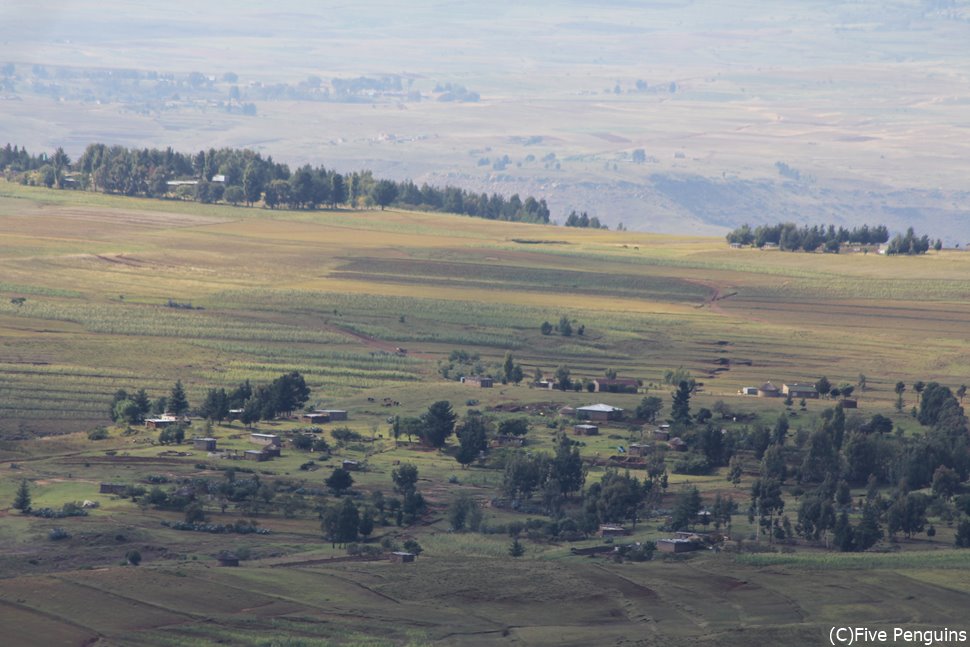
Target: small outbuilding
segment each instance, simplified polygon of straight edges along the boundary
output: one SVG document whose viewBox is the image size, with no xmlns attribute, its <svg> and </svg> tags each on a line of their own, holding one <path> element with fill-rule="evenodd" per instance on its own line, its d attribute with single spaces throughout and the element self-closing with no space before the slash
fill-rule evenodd
<svg viewBox="0 0 970 647">
<path fill-rule="evenodd" d="M 758 387 L 757 396 L 760 397 L 780 397 L 781 393 L 780 390 L 769 381 L 764 383 Z"/>
<path fill-rule="evenodd" d="M 629 533 L 623 526 L 615 524 L 600 524 L 598 531 L 599 536 L 604 538 L 611 537 L 618 537 L 625 536 Z"/>
<path fill-rule="evenodd" d="M 257 450 L 246 450 L 243 454 L 243 459 L 257 462 L 261 462 L 265 461 L 269 459 L 269 455 L 265 452 Z"/>
<path fill-rule="evenodd" d="M 853 399 L 847 399 L 842 399 L 841 404 L 844 409 L 858 409 L 858 404 L 857 400 Z"/>
<path fill-rule="evenodd" d="M 163 416 L 155 418 L 149 418 L 145 420 L 145 426 L 150 429 L 164 429 L 170 426 L 178 424 L 183 424 L 187 425 L 191 422 L 185 418 L 181 418 L 174 416 Z"/>
<path fill-rule="evenodd" d="M 795 383 L 789 384 L 785 383 L 782 387 L 782 393 L 795 399 L 819 399 L 819 394 L 816 388 L 813 384 L 807 384 Z"/>
<path fill-rule="evenodd" d="M 668 441 L 669 446 L 675 451 L 687 451 L 687 443 L 679 437 L 675 437 Z"/>
<path fill-rule="evenodd" d="M 313 412 L 309 413 L 305 413 L 301 415 L 301 420 L 313 424 L 318 424 L 330 422 L 331 419 L 329 414 L 321 412 Z"/>
<path fill-rule="evenodd" d="M 658 550 L 662 552 L 673 553 L 680 553 L 698 550 L 701 546 L 701 544 L 690 539 L 680 538 L 665 538 L 657 540 L 656 545 Z"/>
<path fill-rule="evenodd" d="M 575 435 L 582 435 L 591 436 L 599 434 L 599 428 L 597 425 L 589 424 L 578 424 L 573 426 L 573 430 Z"/>
<path fill-rule="evenodd" d="M 639 389 L 639 383 L 636 379 L 628 378 L 601 378 L 593 380 L 594 392 L 627 393 L 636 393 Z"/>
<path fill-rule="evenodd" d="M 651 445 L 643 443 L 632 443 L 629 447 L 629 456 L 641 457 L 645 456 L 650 453 L 651 449 Z"/>
<path fill-rule="evenodd" d="M 359 461 L 355 460 L 347 459 L 342 460 L 342 468 L 347 471 L 359 471 L 360 467 Z"/>
<path fill-rule="evenodd" d="M 269 446 L 269 445 L 278 446 L 282 444 L 279 436 L 275 434 L 251 433 L 250 436 L 250 442 L 260 445 Z"/>
<path fill-rule="evenodd" d="M 203 438 L 193 438 L 193 448 L 199 450 L 211 452 L 216 451 L 217 445 L 217 439 L 209 437 Z"/>
<path fill-rule="evenodd" d="M 600 403 L 581 407 L 576 408 L 578 417 L 596 421 L 603 421 L 618 420 L 622 417 L 623 409 L 606 404 Z"/>
<path fill-rule="evenodd" d="M 483 376 L 465 376 L 460 378 L 461 383 L 467 385 L 480 388 L 493 388 L 493 380 L 491 377 Z"/>
<path fill-rule="evenodd" d="M 100 483 L 99 492 L 102 494 L 106 494 L 125 495 L 128 491 L 128 485 L 123 483 L 105 483 Z"/>
<path fill-rule="evenodd" d="M 225 567 L 238 567 L 240 564 L 240 559 L 236 555 L 229 553 L 221 553 L 217 558 L 218 566 Z"/>
<path fill-rule="evenodd" d="M 670 439 L 670 434 L 668 430 L 662 429 L 657 429 L 653 431 L 653 436 L 654 440 L 666 441 Z"/>
<path fill-rule="evenodd" d="M 330 409 L 319 409 L 312 412 L 318 414 L 326 414 L 329 418 L 330 421 L 346 421 L 348 418 L 348 413 L 346 410 Z"/>
<path fill-rule="evenodd" d="M 389 554 L 389 561 L 396 563 L 410 563 L 415 561 L 416 555 L 415 553 L 406 552 L 402 551 L 395 551 Z"/>
</svg>

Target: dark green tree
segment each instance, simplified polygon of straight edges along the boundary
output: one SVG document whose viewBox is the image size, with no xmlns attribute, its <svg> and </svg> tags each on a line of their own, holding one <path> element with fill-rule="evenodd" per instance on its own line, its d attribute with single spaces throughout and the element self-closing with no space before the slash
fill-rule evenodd
<svg viewBox="0 0 970 647">
<path fill-rule="evenodd" d="M 759 537 L 762 529 L 771 529 L 773 525 L 774 514 L 780 514 L 784 509 L 784 501 L 782 497 L 780 480 L 773 478 L 759 478 L 752 484 L 751 495 L 751 502 L 749 512 L 749 521 L 754 522 L 757 518 L 759 525 Z M 772 537 L 769 531 L 769 540 Z"/>
<path fill-rule="evenodd" d="M 815 386 L 816 390 L 821 397 L 827 397 L 830 393 L 832 386 L 829 381 L 824 375 L 815 382 Z"/>
<path fill-rule="evenodd" d="M 173 387 L 167 402 L 167 412 L 175 416 L 183 416 L 187 414 L 189 409 L 189 404 L 184 389 L 180 380 L 178 380 Z"/>
<path fill-rule="evenodd" d="M 637 407 L 635 412 L 638 419 L 649 422 L 653 422 L 659 414 L 663 407 L 663 403 L 661 398 L 654 396 L 648 396 L 643 398 Z"/>
<path fill-rule="evenodd" d="M 681 380 L 678 386 L 678 390 L 672 394 L 671 417 L 674 423 L 686 426 L 691 424 L 690 404 L 691 392 L 689 383 L 685 380 Z"/>
<path fill-rule="evenodd" d="M 392 480 L 395 486 L 395 491 L 405 496 L 409 496 L 415 492 L 418 479 L 418 470 L 415 465 L 408 463 L 403 463 L 392 471 Z"/>
<path fill-rule="evenodd" d="M 958 490 L 960 485 L 960 478 L 958 473 L 954 470 L 942 465 L 935 470 L 933 475 L 932 486 L 932 490 L 933 494 L 945 500 L 951 499 Z"/>
<path fill-rule="evenodd" d="M 960 520 L 957 526 L 957 530 L 955 536 L 955 546 L 962 548 L 970 548 L 970 517 L 963 516 Z"/>
<path fill-rule="evenodd" d="M 883 534 L 879 521 L 880 514 L 876 505 L 868 501 L 863 509 L 863 515 L 858 525 L 854 531 L 855 549 L 858 551 L 864 551 L 873 546 L 882 538 Z"/>
<path fill-rule="evenodd" d="M 564 433 L 559 439 L 552 465 L 552 477 L 559 482 L 561 491 L 564 496 L 569 497 L 572 493 L 579 492 L 585 483 L 586 471 L 580 455 L 579 448 L 573 445 Z"/>
<path fill-rule="evenodd" d="M 31 509 L 31 496 L 29 483 L 26 479 L 22 479 L 15 496 L 13 508 L 19 510 L 23 513 L 28 513 Z"/>
<path fill-rule="evenodd" d="M 380 180 L 374 185 L 371 193 L 371 197 L 375 203 L 383 210 L 396 199 L 398 192 L 398 187 L 394 182 L 387 180 Z"/>
<path fill-rule="evenodd" d="M 365 539 L 370 536 L 373 532 L 375 524 L 373 511 L 369 508 L 360 516 L 360 520 L 358 530 L 359 534 Z"/>
<path fill-rule="evenodd" d="M 117 423 L 122 424 L 134 425 L 139 423 L 143 420 L 140 408 L 134 400 L 128 399 L 119 401 L 115 405 L 113 418 Z"/>
<path fill-rule="evenodd" d="M 560 334 L 565 337 L 571 336 L 573 331 L 571 323 L 569 319 L 566 315 L 562 315 L 558 324 L 557 329 Z"/>
<path fill-rule="evenodd" d="M 684 489 L 678 496 L 671 518 L 671 528 L 675 530 L 683 530 L 693 526 L 696 522 L 698 513 L 700 512 L 702 505 L 702 500 L 699 490 L 695 487 L 691 486 Z"/>
<path fill-rule="evenodd" d="M 441 400 L 432 404 L 422 416 L 422 438 L 427 444 L 437 448 L 443 447 L 449 437 L 453 434 L 457 417 L 449 402 L 445 400 Z"/>
<path fill-rule="evenodd" d="M 482 415 L 466 415 L 458 434 L 459 444 L 456 460 L 464 467 L 477 460 L 481 453 L 487 449 L 488 443 L 487 439 L 488 421 Z"/>
<path fill-rule="evenodd" d="M 555 374 L 556 384 L 557 388 L 564 391 L 568 390 L 572 387 L 572 382 L 570 378 L 571 373 L 569 367 L 565 365 L 560 365 L 557 369 Z"/>
<path fill-rule="evenodd" d="M 227 418 L 229 414 L 229 400 L 226 391 L 221 389 L 209 389 L 205 399 L 199 410 L 199 414 L 208 420 L 221 422 Z"/>
<path fill-rule="evenodd" d="M 352 542 L 357 540 L 359 531 L 360 523 L 359 511 L 351 498 L 348 497 L 343 500 L 343 504 L 339 508 L 335 540 L 342 544 Z"/>
<path fill-rule="evenodd" d="M 348 471 L 341 468 L 335 468 L 331 476 L 326 479 L 325 483 L 333 492 L 339 496 L 352 487 L 354 481 L 352 476 Z"/>
<path fill-rule="evenodd" d="M 516 536 L 510 544 L 508 552 L 511 557 L 516 558 L 523 556 L 525 552 L 525 548 L 518 539 Z"/>
<path fill-rule="evenodd" d="M 851 525 L 849 521 L 847 512 L 844 509 L 839 515 L 834 526 L 833 533 L 834 546 L 841 552 L 852 552 L 855 548 L 854 533 Z"/>
<path fill-rule="evenodd" d="M 522 436 L 526 435 L 529 430 L 529 418 L 520 417 L 502 420 L 499 424 L 498 429 L 498 434 L 503 435 Z"/>
</svg>

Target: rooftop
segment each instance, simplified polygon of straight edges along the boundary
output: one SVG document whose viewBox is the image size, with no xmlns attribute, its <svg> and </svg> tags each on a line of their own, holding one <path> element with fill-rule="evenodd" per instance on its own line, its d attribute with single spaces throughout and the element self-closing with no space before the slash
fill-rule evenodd
<svg viewBox="0 0 970 647">
<path fill-rule="evenodd" d="M 590 405 L 582 407 L 578 407 L 576 411 L 588 411 L 605 412 L 613 412 L 624 411 L 620 408 L 605 404 L 599 403 L 598 404 Z"/>
</svg>

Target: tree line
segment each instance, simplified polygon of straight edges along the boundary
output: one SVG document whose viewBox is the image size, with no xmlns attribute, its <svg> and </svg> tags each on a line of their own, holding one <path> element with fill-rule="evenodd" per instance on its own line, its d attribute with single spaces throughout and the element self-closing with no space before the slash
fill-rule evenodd
<svg viewBox="0 0 970 647">
<path fill-rule="evenodd" d="M 529 196 L 523 200 L 517 193 L 507 198 L 497 194 L 477 193 L 451 186 L 437 187 L 405 180 L 400 182 L 377 178 L 368 170 L 342 174 L 322 166 L 303 165 L 295 170 L 249 149 L 212 148 L 187 155 L 172 149 L 133 149 L 96 143 L 90 144 L 74 164 L 61 147 L 52 155 L 30 155 L 25 149 L 8 144 L 0 152 L 0 170 L 11 179 L 58 188 L 70 188 L 131 196 L 158 198 L 174 197 L 206 203 L 222 202 L 252 206 L 259 203 L 268 208 L 307 209 L 378 206 L 453 213 L 495 220 L 549 223 L 550 215 L 546 201 Z"/>
<path fill-rule="evenodd" d="M 762 225 L 752 229 L 747 223 L 728 233 L 726 237 L 728 243 L 748 246 L 752 245 L 761 248 L 769 244 L 776 245 L 783 250 L 813 252 L 821 248 L 828 252 L 837 253 L 843 244 L 877 245 L 889 241 L 889 232 L 887 227 L 883 225 L 870 226 L 864 225 L 850 229 L 842 227 L 818 225 L 810 227 L 806 225 L 800 228 L 794 223 L 789 222 L 770 225 Z"/>
<path fill-rule="evenodd" d="M 152 399 L 145 388 L 132 392 L 120 388 L 113 396 L 109 410 L 111 418 L 119 424 L 141 424 L 151 415 L 169 415 L 181 418 L 193 411 L 201 417 L 218 423 L 230 417 L 230 410 L 239 410 L 239 420 L 248 425 L 263 420 L 271 420 L 282 415 L 287 415 L 303 407 L 309 398 L 310 392 L 302 375 L 296 370 L 276 378 L 269 384 L 254 386 L 247 380 L 228 392 L 223 388 L 208 390 L 203 403 L 193 410 L 180 380 L 174 384 L 168 396 L 163 395 Z M 183 438 L 166 436 L 165 441 L 180 442 Z M 171 433 L 178 433 L 178 427 Z"/>
</svg>

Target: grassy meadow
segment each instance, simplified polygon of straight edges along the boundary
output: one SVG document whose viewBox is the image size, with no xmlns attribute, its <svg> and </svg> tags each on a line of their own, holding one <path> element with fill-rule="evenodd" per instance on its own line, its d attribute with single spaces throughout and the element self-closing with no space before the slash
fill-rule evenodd
<svg viewBox="0 0 970 647">
<path fill-rule="evenodd" d="M 388 416 L 421 414 L 433 400 L 449 399 L 458 413 L 518 409 L 530 418 L 529 450 L 552 450 L 559 406 L 606 402 L 632 411 L 644 394 L 597 394 L 540 390 L 513 384 L 478 390 L 441 378 L 438 365 L 456 349 L 478 354 L 492 368 L 510 351 L 528 375 L 567 364 L 574 378 L 598 378 L 608 368 L 643 381 L 646 392 L 670 402 L 663 372 L 682 366 L 703 384 L 690 403 L 695 410 L 723 400 L 736 411 L 773 424 L 784 403 L 737 396 L 740 386 L 829 378 L 834 385 L 867 376 L 858 415 L 885 414 L 906 431 L 918 424 L 894 409 L 896 381 L 934 380 L 955 387 L 966 381 L 970 356 L 970 254 L 952 250 L 909 259 L 860 254 L 814 255 L 729 248 L 722 239 L 568 229 L 395 211 L 287 212 L 58 192 L 0 183 L 0 616 L 15 644 L 162 645 L 387 645 L 794 644 L 820 644 L 832 624 L 923 627 L 953 622 L 953 609 L 966 604 L 970 551 L 952 551 L 953 530 L 941 526 L 936 537 L 901 541 L 901 554 L 836 555 L 806 546 L 793 553 L 738 553 L 742 547 L 627 565 L 572 555 L 569 548 L 597 545 L 596 538 L 571 544 L 523 541 L 527 553 L 515 563 L 508 556 L 508 535 L 450 533 L 444 508 L 460 490 L 483 502 L 495 495 L 502 472 L 475 467 L 465 470 L 449 455 L 390 438 Z M 97 491 L 101 482 L 143 483 L 198 478 L 253 478 L 318 490 L 344 458 L 362 462 L 353 487 L 360 492 L 391 491 L 391 471 L 402 461 L 417 465 L 431 512 L 419 525 L 377 527 L 373 537 L 417 538 L 425 551 L 415 564 L 329 560 L 347 553 L 322 540 L 316 509 L 251 516 L 269 535 L 184 532 L 161 525 L 182 517 Z M 281 457 L 267 463 L 226 462 L 187 446 L 159 447 L 156 432 L 111 426 L 107 412 L 114 390 L 146 388 L 152 397 L 165 395 L 179 378 L 196 406 L 208 388 L 267 382 L 292 369 L 305 375 L 314 406 L 347 409 L 360 441 L 337 441 L 332 422 L 322 432 L 335 451 L 329 457 L 285 448 Z M 24 516 L 8 508 L 22 479 L 30 482 L 35 509 L 90 499 L 100 505 L 86 517 L 47 519 Z M 723 475 L 673 476 L 661 507 L 670 508 L 681 484 L 690 481 L 707 497 L 731 493 L 745 510 L 750 472 L 735 487 Z M 583 456 L 604 459 L 639 436 L 618 422 L 583 440 Z M 196 420 L 190 433 L 205 431 L 230 450 L 253 448 L 241 423 L 212 425 Z M 811 428 L 826 402 L 811 401 L 791 417 L 792 431 Z M 250 554 L 239 569 L 217 568 L 213 557 L 223 549 Z M 584 333 L 542 335 L 540 325 L 564 316 Z M 241 513 L 209 504 L 205 514 L 216 523 L 232 523 Z M 261 432 L 287 432 L 306 425 L 293 420 L 258 423 Z M 637 525 L 634 540 L 664 537 L 653 518 Z M 526 517 L 487 507 L 486 525 Z M 132 548 L 143 554 L 142 567 L 119 565 Z M 754 532 L 742 512 L 733 525 L 740 537 Z M 109 425 L 107 439 L 90 441 L 85 432 Z M 56 525 L 72 535 L 58 542 L 46 538 Z M 605 471 L 592 466 L 587 484 Z"/>
</svg>

